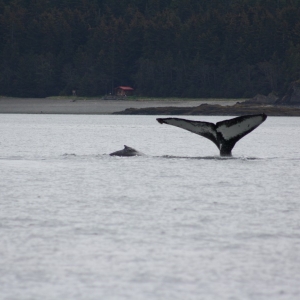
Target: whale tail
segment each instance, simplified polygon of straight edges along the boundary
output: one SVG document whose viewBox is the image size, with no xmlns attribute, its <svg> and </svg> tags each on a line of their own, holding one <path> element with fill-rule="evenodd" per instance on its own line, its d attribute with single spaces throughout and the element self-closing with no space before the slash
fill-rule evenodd
<svg viewBox="0 0 300 300">
<path fill-rule="evenodd" d="M 242 116 L 231 119 L 218 122 L 216 124 L 207 122 L 195 121 L 177 118 L 158 118 L 157 121 L 161 124 L 167 124 L 175 126 L 189 131 L 199 135 L 207 138 L 213 142 L 217 146 L 220 151 L 220 156 L 231 156 L 231 152 L 237 142 L 246 135 L 252 131 L 256 128 L 266 120 L 267 116 L 263 113 L 264 114 L 248 115 Z"/>
</svg>

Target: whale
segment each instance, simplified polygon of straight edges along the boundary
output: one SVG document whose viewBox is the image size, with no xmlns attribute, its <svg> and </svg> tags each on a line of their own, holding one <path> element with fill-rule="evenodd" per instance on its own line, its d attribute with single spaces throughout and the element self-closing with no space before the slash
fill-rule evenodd
<svg viewBox="0 0 300 300">
<path fill-rule="evenodd" d="M 113 156 L 128 157 L 133 156 L 144 156 L 144 154 L 143 153 L 138 151 L 133 148 L 126 145 L 124 145 L 124 149 L 113 152 L 108 155 Z"/>
<path fill-rule="evenodd" d="M 247 115 L 241 116 L 226 120 L 218 122 L 216 124 L 208 122 L 196 121 L 178 118 L 157 118 L 156 120 L 161 124 L 166 124 L 175 126 L 186 130 L 206 138 L 213 142 L 218 148 L 220 152 L 220 156 L 232 156 L 232 150 L 237 142 L 242 138 L 254 130 L 266 120 L 267 115 L 263 113 L 261 114 Z"/>
</svg>

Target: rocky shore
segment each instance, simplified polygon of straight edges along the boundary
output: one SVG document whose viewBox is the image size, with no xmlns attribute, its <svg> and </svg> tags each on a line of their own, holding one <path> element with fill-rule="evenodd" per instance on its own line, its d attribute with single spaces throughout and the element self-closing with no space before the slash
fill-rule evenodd
<svg viewBox="0 0 300 300">
<path fill-rule="evenodd" d="M 272 93 L 266 96 L 259 94 L 252 98 L 242 102 L 238 102 L 233 105 L 207 104 L 203 104 L 193 107 L 152 107 L 136 109 L 132 107 L 114 114 L 122 114 L 133 115 L 137 114 L 142 115 L 206 115 L 235 116 L 251 114 L 264 113 L 270 116 L 300 116 L 300 80 L 291 83 L 287 92 L 283 97 L 279 97 Z"/>
<path fill-rule="evenodd" d="M 133 108 L 129 108 L 123 111 L 117 112 L 113 114 L 128 115 L 210 115 L 231 116 L 235 116 L 251 114 L 264 113 L 269 116 L 300 116 L 300 108 L 298 107 L 283 106 L 271 105 L 253 105 L 249 104 L 237 103 L 236 105 L 230 106 L 204 104 L 194 107 L 157 107 L 139 108 L 141 109 Z"/>
</svg>

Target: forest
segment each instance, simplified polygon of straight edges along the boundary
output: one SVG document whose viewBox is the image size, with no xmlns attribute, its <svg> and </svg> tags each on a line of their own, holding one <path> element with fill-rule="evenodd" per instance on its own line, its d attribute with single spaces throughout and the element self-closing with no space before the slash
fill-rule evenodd
<svg viewBox="0 0 300 300">
<path fill-rule="evenodd" d="M 258 93 L 267 94 L 272 92 L 279 95 L 284 93 L 290 83 L 300 79 L 300 0 L 102 0 L 0 0 L 0 95 L 16 97 L 44 97 L 58 95 L 71 95 L 74 89 L 79 96 L 100 96 L 114 92 L 115 87 L 122 85 L 133 86 L 136 96 L 159 97 L 229 97 L 233 98 L 252 97 Z"/>
</svg>

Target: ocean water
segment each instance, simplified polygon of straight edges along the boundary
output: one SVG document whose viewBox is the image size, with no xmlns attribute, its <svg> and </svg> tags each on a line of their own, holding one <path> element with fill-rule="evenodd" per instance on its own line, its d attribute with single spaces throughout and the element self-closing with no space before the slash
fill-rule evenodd
<svg viewBox="0 0 300 300">
<path fill-rule="evenodd" d="M 156 116 L 62 115 L 2 115 L 0 122 L 0 299 L 163 299 L 267 299 L 300 300 L 300 118 L 270 117 L 259 127 L 236 144 L 232 158 L 220 158 L 217 147 L 208 140 L 173 126 L 161 125 L 155 121 Z M 138 157 L 110 157 L 109 153 L 123 148 L 124 143 L 148 155 Z M 215 122 L 227 117 L 189 117 L 189 119 Z"/>
</svg>

